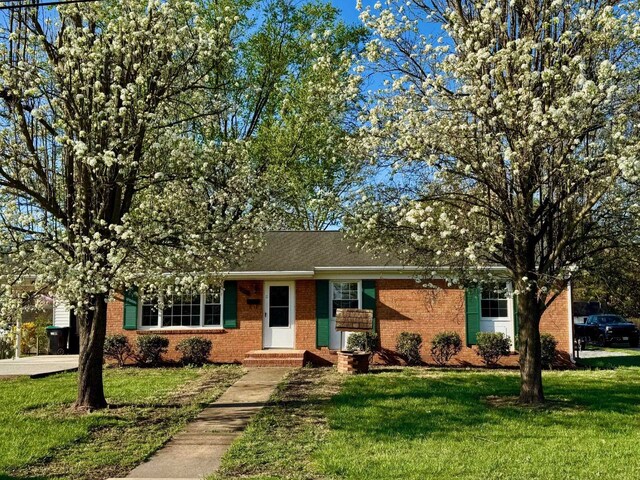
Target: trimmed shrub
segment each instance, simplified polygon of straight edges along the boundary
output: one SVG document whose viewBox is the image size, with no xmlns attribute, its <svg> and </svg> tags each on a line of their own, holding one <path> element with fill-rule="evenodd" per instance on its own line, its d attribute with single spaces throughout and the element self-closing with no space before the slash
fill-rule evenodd
<svg viewBox="0 0 640 480">
<path fill-rule="evenodd" d="M 547 333 L 543 333 L 540 338 L 541 340 L 541 350 L 542 364 L 543 368 L 549 369 L 553 369 L 553 364 L 557 356 L 557 346 L 558 342 L 553 335 Z"/>
<path fill-rule="evenodd" d="M 378 350 L 378 335 L 374 332 L 355 332 L 350 334 L 347 340 L 347 344 L 346 349 L 350 351 L 358 351 L 372 353 Z"/>
<path fill-rule="evenodd" d="M 486 366 L 495 366 L 502 357 L 510 353 L 511 340 L 502 333 L 492 333 L 482 332 L 477 334 L 476 354 L 482 358 Z"/>
<path fill-rule="evenodd" d="M 192 337 L 181 340 L 176 346 L 176 350 L 181 353 L 181 360 L 184 365 L 188 365 L 201 366 L 207 362 L 212 348 L 212 341 L 201 337 Z"/>
<path fill-rule="evenodd" d="M 115 360 L 119 368 L 123 367 L 127 360 L 133 356 L 133 350 L 126 336 L 119 334 L 120 335 L 107 336 L 104 345 L 104 357 Z"/>
<path fill-rule="evenodd" d="M 420 348 L 422 344 L 422 339 L 420 334 L 409 332 L 401 332 L 397 338 L 396 350 L 406 362 L 409 365 L 417 365 L 421 364 Z"/>
<path fill-rule="evenodd" d="M 137 338 L 137 346 L 136 359 L 140 365 L 156 366 L 160 365 L 162 358 L 162 354 L 166 353 L 169 345 L 169 339 L 160 335 L 153 334 L 151 335 L 142 335 Z"/>
<path fill-rule="evenodd" d="M 441 366 L 445 365 L 456 355 L 462 350 L 462 341 L 459 333 L 448 331 L 438 333 L 434 336 L 431 342 L 431 355 L 436 364 Z"/>
</svg>

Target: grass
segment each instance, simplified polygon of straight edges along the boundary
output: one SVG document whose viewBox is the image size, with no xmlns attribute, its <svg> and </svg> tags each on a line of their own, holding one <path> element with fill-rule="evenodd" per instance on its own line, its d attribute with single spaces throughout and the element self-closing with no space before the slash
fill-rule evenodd
<svg viewBox="0 0 640 480">
<path fill-rule="evenodd" d="M 360 479 L 367 478 L 402 479 L 438 478 L 505 479 L 519 478 L 542 479 L 617 479 L 640 478 L 640 368 L 621 368 L 614 370 L 545 372 L 544 379 L 549 404 L 541 408 L 518 407 L 513 400 L 518 391 L 519 379 L 517 372 L 414 369 L 386 369 L 376 374 L 338 379 L 331 370 L 302 370 L 293 377 L 291 383 L 282 387 L 272 406 L 265 409 L 223 459 L 223 468 L 216 478 L 287 479 L 328 478 Z M 323 386 L 332 385 L 335 391 L 343 381 L 340 393 L 334 395 Z"/>
<path fill-rule="evenodd" d="M 243 373 L 240 367 L 219 367 L 151 369 L 105 369 L 105 392 L 111 408 L 89 414 L 80 414 L 70 408 L 76 393 L 76 376 L 72 373 L 62 374 L 35 380 L 25 378 L 0 380 L 0 479 L 62 479 L 77 480 L 106 478 L 110 476 L 122 476 L 164 444 L 167 440 L 202 408 L 202 404 L 218 396 Z"/>
<path fill-rule="evenodd" d="M 324 406 L 339 390 L 345 377 L 338 375 L 334 369 L 313 369 L 303 368 L 292 373 L 273 395 L 270 402 L 249 425 L 238 441 L 234 442 L 223 458 L 221 467 L 218 473 L 210 477 L 209 480 L 221 480 L 243 478 L 262 479 L 306 479 L 317 478 L 317 466 L 313 460 L 314 452 L 327 436 L 329 429 L 324 413 Z"/>
<path fill-rule="evenodd" d="M 640 367 L 640 351 L 636 350 L 623 348 L 598 347 L 589 349 L 591 350 L 602 350 L 614 353 L 622 353 L 625 355 L 613 355 L 609 357 L 593 358 L 582 358 L 577 361 L 578 365 L 594 369 L 613 369 L 621 367 Z"/>
</svg>

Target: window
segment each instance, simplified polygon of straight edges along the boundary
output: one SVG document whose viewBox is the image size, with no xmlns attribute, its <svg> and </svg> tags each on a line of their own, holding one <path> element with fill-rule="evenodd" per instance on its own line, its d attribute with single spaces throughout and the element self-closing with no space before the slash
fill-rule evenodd
<svg viewBox="0 0 640 480">
<path fill-rule="evenodd" d="M 289 327 L 289 286 L 274 286 L 269 286 L 269 327 Z"/>
<path fill-rule="evenodd" d="M 162 314 L 162 327 L 177 327 L 181 326 L 188 327 L 200 325 L 200 294 L 193 295 L 184 295 L 174 296 L 169 299 L 165 299 L 165 307 Z"/>
<path fill-rule="evenodd" d="M 221 295 L 220 289 L 206 294 L 204 300 L 204 326 L 221 326 L 221 313 L 222 308 Z"/>
<path fill-rule="evenodd" d="M 482 317 L 487 318 L 504 318 L 508 317 L 508 306 L 506 294 L 503 290 L 497 292 L 493 289 L 487 289 L 482 291 L 481 304 L 481 309 Z"/>
<path fill-rule="evenodd" d="M 359 282 L 332 282 L 332 317 L 336 317 L 336 310 L 339 308 L 359 308 Z"/>
<path fill-rule="evenodd" d="M 203 294 L 187 294 L 177 295 L 164 299 L 164 306 L 163 310 L 158 310 L 158 297 L 142 301 L 140 312 L 140 326 L 148 328 L 165 328 L 178 327 L 193 328 L 206 327 L 210 328 L 222 326 L 222 296 L 219 288 Z"/>
<path fill-rule="evenodd" d="M 147 300 L 142 304 L 141 323 L 141 327 L 157 327 L 158 325 L 159 314 L 157 304 L 159 299 L 155 298 Z"/>
</svg>

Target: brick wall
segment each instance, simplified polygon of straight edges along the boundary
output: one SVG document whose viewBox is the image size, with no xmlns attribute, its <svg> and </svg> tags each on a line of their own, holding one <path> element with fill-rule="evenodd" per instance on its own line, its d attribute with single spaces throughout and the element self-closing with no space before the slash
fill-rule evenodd
<svg viewBox="0 0 640 480">
<path fill-rule="evenodd" d="M 443 282 L 438 285 L 441 289 L 435 290 L 421 288 L 414 280 L 377 280 L 377 321 L 383 350 L 376 360 L 382 363 L 401 363 L 394 351 L 397 335 L 403 331 L 419 332 L 423 338 L 422 357 L 429 362 L 429 346 L 432 336 L 444 330 L 455 330 L 465 340 L 464 290 L 447 287 Z M 124 333 L 134 342 L 137 336 L 152 333 L 161 333 L 171 339 L 167 358 L 174 360 L 178 358 L 175 345 L 184 338 L 197 335 L 209 338 L 213 343 L 211 360 L 217 362 L 241 362 L 248 351 L 262 349 L 263 289 L 263 281 L 238 281 L 238 329 L 166 330 L 152 332 L 146 331 L 127 331 L 122 329 L 123 315 L 122 297 L 109 304 L 107 334 Z M 336 354 L 325 347 L 316 349 L 315 296 L 315 280 L 296 280 L 296 296 L 295 349 L 308 350 L 308 360 L 318 364 L 335 362 Z M 559 349 L 567 352 L 569 348 L 568 316 L 567 309 L 568 295 L 565 291 L 544 314 L 541 325 L 541 331 L 553 334 L 559 342 Z M 460 365 L 481 365 L 480 360 L 473 349 L 465 347 L 453 363 Z M 507 366 L 517 366 L 517 354 L 502 359 L 501 364 Z M 251 298 L 260 300 L 260 304 L 250 305 L 246 301 Z"/>
<path fill-rule="evenodd" d="M 210 361 L 226 363 L 241 362 L 248 351 L 262 349 L 263 281 L 238 281 L 238 328 L 232 329 L 198 329 L 141 331 L 123 330 L 123 306 L 122 297 L 117 298 L 108 305 L 107 322 L 107 335 L 118 333 L 127 335 L 133 345 L 137 336 L 148 334 L 161 334 L 167 336 L 170 342 L 169 349 L 165 358 L 172 360 L 178 360 L 179 356 L 174 347 L 183 339 L 194 336 L 201 336 L 211 339 L 213 346 Z M 248 298 L 259 299 L 261 304 L 255 305 L 249 305 L 247 301 Z"/>
<path fill-rule="evenodd" d="M 377 360 L 383 363 L 401 363 L 394 352 L 397 335 L 403 331 L 416 332 L 422 336 L 423 342 L 421 352 L 423 360 L 427 362 L 431 360 L 429 351 L 431 340 L 435 334 L 446 330 L 457 332 L 463 340 L 463 351 L 451 362 L 462 366 L 481 365 L 482 363 L 472 347 L 467 347 L 466 343 L 464 290 L 445 286 L 445 282 L 435 282 L 440 289 L 423 289 L 413 280 L 377 280 L 376 285 L 378 294 L 377 299 L 377 314 L 382 351 Z M 558 349 L 565 352 L 564 357 L 568 357 L 569 345 L 568 316 L 567 309 L 568 294 L 565 290 L 545 313 L 541 322 L 541 333 L 551 333 L 559 342 Z M 500 364 L 504 366 L 516 366 L 518 358 L 516 353 L 502 359 Z"/>
</svg>

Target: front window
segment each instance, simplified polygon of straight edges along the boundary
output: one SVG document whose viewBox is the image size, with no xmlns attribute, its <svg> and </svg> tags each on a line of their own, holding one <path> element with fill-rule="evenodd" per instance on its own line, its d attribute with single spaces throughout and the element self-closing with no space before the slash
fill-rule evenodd
<svg viewBox="0 0 640 480">
<path fill-rule="evenodd" d="M 336 312 L 338 308 L 359 308 L 359 282 L 332 282 L 332 316 L 336 318 Z"/>
<path fill-rule="evenodd" d="M 142 305 L 141 320 L 141 327 L 157 327 L 159 318 L 158 301 L 157 297 L 145 300 Z"/>
<path fill-rule="evenodd" d="M 508 317 L 508 303 L 505 290 L 497 291 L 493 289 L 486 289 L 482 291 L 481 306 L 482 318 L 504 318 Z"/>
<path fill-rule="evenodd" d="M 222 297 L 220 289 L 216 289 L 203 294 L 198 293 L 175 295 L 163 298 L 163 307 L 161 311 L 158 307 L 158 297 L 144 300 L 141 306 L 140 323 L 141 327 L 156 328 L 187 327 L 185 328 L 202 327 L 221 327 L 222 307 Z"/>
</svg>

